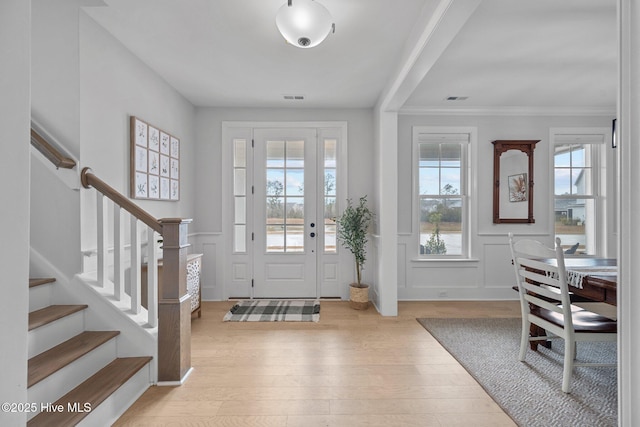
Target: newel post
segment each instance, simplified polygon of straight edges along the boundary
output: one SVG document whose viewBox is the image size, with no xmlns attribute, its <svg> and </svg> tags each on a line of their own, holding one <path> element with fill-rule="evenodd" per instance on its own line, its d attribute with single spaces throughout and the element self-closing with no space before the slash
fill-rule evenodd
<svg viewBox="0 0 640 427">
<path fill-rule="evenodd" d="M 185 379 L 191 369 L 191 308 L 190 297 L 187 291 L 186 275 L 187 251 L 189 245 L 187 241 L 187 231 L 192 219 L 167 218 L 158 220 L 162 224 L 163 246 L 163 265 L 161 285 L 158 291 L 158 382 L 179 383 Z"/>
</svg>

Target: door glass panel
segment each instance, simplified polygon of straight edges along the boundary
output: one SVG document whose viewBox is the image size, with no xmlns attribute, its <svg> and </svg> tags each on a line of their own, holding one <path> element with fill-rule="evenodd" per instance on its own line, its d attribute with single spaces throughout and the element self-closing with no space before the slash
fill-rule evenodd
<svg viewBox="0 0 640 427">
<path fill-rule="evenodd" d="M 234 222 L 237 224 L 246 224 L 246 201 L 245 197 L 234 197 L 235 207 L 235 217 Z"/>
<path fill-rule="evenodd" d="M 234 195 L 246 195 L 246 169 L 236 169 L 234 172 Z"/>
<path fill-rule="evenodd" d="M 335 219 L 337 215 L 336 197 L 324 197 L 324 248 L 325 252 L 336 252 L 336 223 Z"/>
<path fill-rule="evenodd" d="M 287 212 L 286 216 L 287 220 L 287 224 L 304 224 L 304 197 L 287 197 Z"/>
<path fill-rule="evenodd" d="M 336 168 L 325 168 L 324 181 L 324 188 L 325 196 L 336 196 Z"/>
<path fill-rule="evenodd" d="M 284 212 L 284 205 L 285 197 L 267 197 L 267 224 L 277 224 L 281 225 L 285 223 L 284 220 L 285 217 Z"/>
<path fill-rule="evenodd" d="M 285 233 L 286 245 L 286 252 L 304 252 L 304 225 L 287 225 Z"/>
<path fill-rule="evenodd" d="M 246 252 L 246 225 L 247 221 L 246 214 L 247 207 L 246 192 L 247 177 L 246 140 L 242 139 L 235 139 L 233 143 L 234 187 L 234 252 Z"/>
<path fill-rule="evenodd" d="M 267 167 L 284 167 L 284 153 L 285 141 L 268 141 L 266 149 L 267 149 Z"/>
<path fill-rule="evenodd" d="M 267 169 L 267 177 L 266 194 L 270 196 L 282 196 L 284 193 L 284 169 Z"/>
<path fill-rule="evenodd" d="M 266 198 L 267 215 L 266 240 L 266 252 L 304 252 L 304 199 L 305 193 L 304 176 L 304 141 L 292 140 L 294 141 L 267 141 Z"/>
<path fill-rule="evenodd" d="M 304 195 L 304 169 L 287 169 L 286 176 L 286 181 L 287 187 L 286 192 L 287 196 L 297 196 Z"/>
<path fill-rule="evenodd" d="M 234 140 L 234 167 L 239 168 L 237 167 L 242 167 L 242 168 L 246 167 L 246 140 Z"/>
<path fill-rule="evenodd" d="M 337 141 L 334 139 L 325 139 L 324 144 L 324 168 L 337 168 L 337 153 L 336 155 Z"/>
<path fill-rule="evenodd" d="M 323 148 L 324 154 L 324 177 L 323 194 L 324 198 L 323 217 L 324 249 L 325 252 L 336 253 L 336 224 L 335 219 L 337 215 L 337 187 L 336 183 L 337 175 L 337 140 L 333 139 L 325 139 Z"/>
<path fill-rule="evenodd" d="M 246 225 L 234 225 L 234 252 L 246 252 Z"/>
<path fill-rule="evenodd" d="M 295 167 L 300 168 L 304 167 L 304 141 L 286 141 L 286 164 L 287 168 L 293 168 Z"/>
<path fill-rule="evenodd" d="M 267 225 L 266 230 L 267 236 L 267 252 L 284 252 L 285 247 L 284 242 L 284 225 Z"/>
</svg>

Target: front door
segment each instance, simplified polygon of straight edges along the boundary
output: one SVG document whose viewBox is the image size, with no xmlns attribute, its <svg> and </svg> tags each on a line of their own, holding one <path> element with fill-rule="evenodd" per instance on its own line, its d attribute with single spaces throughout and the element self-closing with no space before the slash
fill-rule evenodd
<svg viewBox="0 0 640 427">
<path fill-rule="evenodd" d="M 316 273 L 318 232 L 323 227 L 318 227 L 316 215 L 317 186 L 316 161 L 317 133 L 315 129 L 256 129 L 254 135 L 254 229 L 254 298 L 315 298 L 318 294 L 316 283 Z"/>
</svg>

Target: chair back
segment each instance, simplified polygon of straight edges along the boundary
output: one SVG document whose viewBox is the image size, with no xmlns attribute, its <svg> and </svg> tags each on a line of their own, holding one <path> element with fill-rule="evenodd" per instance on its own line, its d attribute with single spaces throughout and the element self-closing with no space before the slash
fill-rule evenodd
<svg viewBox="0 0 640 427">
<path fill-rule="evenodd" d="M 538 307 L 558 313 L 564 317 L 564 327 L 573 330 L 570 297 L 567 283 L 563 251 L 560 238 L 556 238 L 556 249 L 550 249 L 538 241 L 529 239 L 514 240 L 513 234 L 509 232 L 509 240 L 514 267 L 516 275 L 522 310 L 522 315 L 535 316 Z"/>
</svg>

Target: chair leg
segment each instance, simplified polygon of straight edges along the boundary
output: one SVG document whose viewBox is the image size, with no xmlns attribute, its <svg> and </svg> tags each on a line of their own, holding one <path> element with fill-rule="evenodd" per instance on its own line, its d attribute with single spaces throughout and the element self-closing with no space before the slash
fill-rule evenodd
<svg viewBox="0 0 640 427">
<path fill-rule="evenodd" d="M 522 322 L 521 344 L 520 347 L 519 360 L 524 362 L 526 353 L 528 342 L 529 344 L 530 327 L 531 323 L 527 319 L 523 317 Z"/>
<path fill-rule="evenodd" d="M 571 383 L 576 343 L 575 341 L 565 340 L 564 363 L 563 370 L 563 374 L 562 391 L 566 393 L 570 393 L 571 389 Z"/>
</svg>

